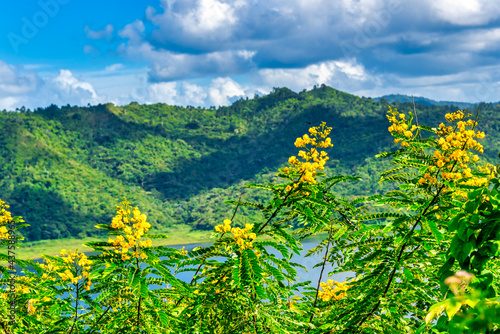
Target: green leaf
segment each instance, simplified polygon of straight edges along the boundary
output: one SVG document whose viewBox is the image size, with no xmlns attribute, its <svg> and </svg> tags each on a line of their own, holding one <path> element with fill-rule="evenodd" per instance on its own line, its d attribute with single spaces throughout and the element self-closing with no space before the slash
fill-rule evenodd
<svg viewBox="0 0 500 334">
<path fill-rule="evenodd" d="M 117 229 L 110 226 L 111 225 L 103 224 L 98 224 L 94 226 L 95 228 L 109 230 L 113 231 L 117 230 Z"/>
<path fill-rule="evenodd" d="M 147 283 L 145 278 L 142 278 L 141 281 L 141 296 L 146 299 L 149 293 L 149 287 Z"/>
<path fill-rule="evenodd" d="M 414 278 L 411 272 L 408 268 L 405 268 L 403 272 L 405 276 L 409 281 L 413 281 Z"/>
<path fill-rule="evenodd" d="M 129 270 L 128 281 L 128 285 L 132 287 L 135 287 L 140 281 L 140 269 L 132 267 L 130 271 Z"/>
<path fill-rule="evenodd" d="M 449 320 L 451 320 L 455 314 L 459 311 L 462 305 L 462 303 L 460 303 L 456 300 L 453 298 L 451 299 L 447 299 L 446 302 L 446 312 L 449 318 Z"/>
<path fill-rule="evenodd" d="M 439 231 L 435 221 L 432 219 L 431 219 L 427 221 L 427 224 L 431 232 L 438 242 L 443 240 L 444 239 L 443 234 Z"/>
<path fill-rule="evenodd" d="M 426 314 L 425 320 L 426 324 L 427 324 L 435 318 L 437 317 L 446 309 L 447 305 L 446 301 L 442 301 L 431 306 L 429 310 L 427 316 Z"/>
</svg>

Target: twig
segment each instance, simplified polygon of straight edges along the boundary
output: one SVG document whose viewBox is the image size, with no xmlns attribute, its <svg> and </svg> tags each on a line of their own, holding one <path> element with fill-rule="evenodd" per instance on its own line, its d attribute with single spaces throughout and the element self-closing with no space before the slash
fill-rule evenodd
<svg viewBox="0 0 500 334">
<path fill-rule="evenodd" d="M 137 310 L 137 325 L 138 331 L 140 328 L 140 313 L 142 298 L 142 287 L 140 287 L 139 296 L 139 300 Z M 136 258 L 137 269 L 140 270 L 139 260 L 140 259 Z"/>
<path fill-rule="evenodd" d="M 89 331 L 89 334 L 91 334 L 94 328 L 101 319 L 108 311 L 111 307 L 111 305 L 108 306 L 108 307 L 101 315 L 94 324 Z"/>
<path fill-rule="evenodd" d="M 413 94 L 412 96 L 412 100 L 414 111 L 415 119 L 417 127 L 419 126 L 418 118 L 415 104 Z M 419 129 L 418 131 L 419 139 L 422 140 L 421 133 Z M 423 148 L 422 150 L 422 155 L 423 153 Z"/>
<path fill-rule="evenodd" d="M 202 266 L 204 265 L 205 261 L 204 259 L 197 269 L 190 283 L 191 284 L 193 283 Z M 240 204 L 241 198 L 243 193 L 241 192 L 240 191 L 240 196 L 238 202 L 238 203 L 234 211 L 232 216 L 231 221 L 233 220 L 236 214 Z M 180 302 L 184 299 L 184 296 L 182 296 L 176 303 L 175 305 L 178 306 Z M 219 240 L 220 239 L 224 236 L 225 232 L 220 236 Z"/>
<path fill-rule="evenodd" d="M 69 334 L 71 334 L 72 333 L 77 321 L 78 321 L 78 309 L 79 291 L 80 291 L 78 283 L 76 283 L 76 291 L 75 308 L 75 319 L 71 328 L 69 332 Z"/>
<path fill-rule="evenodd" d="M 257 233 L 260 233 L 269 223 L 276 215 L 282 207 L 290 195 L 292 193 L 293 189 L 290 189 L 283 200 L 283 203 L 276 208 L 276 209 L 271 216 L 266 222 L 258 231 Z M 299 177 L 297 182 L 299 182 L 301 178 L 305 173 L 305 171 L 303 171 Z"/>
<path fill-rule="evenodd" d="M 329 235 L 329 241 L 326 248 L 324 259 L 323 263 L 318 282 L 316 294 L 312 312 L 309 321 L 309 323 L 311 323 L 314 317 L 314 309 L 316 308 L 319 292 L 320 285 L 321 283 L 322 277 L 326 264 L 327 261 L 329 248 L 331 240 L 332 233 L 333 221 L 332 221 L 330 226 Z M 309 333 L 312 328 L 312 327 L 310 324 L 306 333 Z"/>
</svg>

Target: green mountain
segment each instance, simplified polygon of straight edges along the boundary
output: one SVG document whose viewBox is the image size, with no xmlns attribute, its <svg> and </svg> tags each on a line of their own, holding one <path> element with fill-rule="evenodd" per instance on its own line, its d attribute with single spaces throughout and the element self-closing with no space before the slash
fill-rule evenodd
<svg viewBox="0 0 500 334">
<path fill-rule="evenodd" d="M 398 102 L 402 103 L 405 102 L 410 102 L 414 101 L 416 105 L 417 104 L 425 105 L 430 106 L 454 106 L 457 108 L 473 109 L 479 105 L 479 103 L 456 102 L 454 101 L 438 101 L 430 99 L 423 97 L 413 97 L 412 101 L 412 96 L 397 94 L 391 94 L 389 95 L 385 95 L 381 97 L 375 98 L 373 99 L 379 103 L 383 99 L 389 103 Z M 499 102 L 493 104 L 495 105 L 499 103 Z"/>
<path fill-rule="evenodd" d="M 373 157 L 378 153 L 395 147 L 387 129 L 388 123 L 385 117 L 389 103 L 386 99 L 378 102 L 368 98 L 360 98 L 323 85 L 312 90 L 296 93 L 286 88 L 276 88 L 266 96 L 238 100 L 230 106 L 210 109 L 170 106 L 165 104 L 141 105 L 134 103 L 120 107 L 109 104 L 86 107 L 54 106 L 28 111 L 0 113 L 0 198 L 8 202 L 14 215 L 22 215 L 31 226 L 22 232 L 28 241 L 97 235 L 104 232 L 93 227 L 99 223 L 109 223 L 118 204 L 124 196 L 148 216 L 155 232 L 166 232 L 173 224 L 187 224 L 196 229 L 209 229 L 232 215 L 234 208 L 223 202 L 239 199 L 264 203 L 270 196 L 263 191 L 243 187 L 248 182 L 278 182 L 277 169 L 286 166 L 288 158 L 299 151 L 293 144 L 296 138 L 307 132 L 308 128 L 324 121 L 333 128 L 331 135 L 334 147 L 330 149 L 326 174 L 360 175 L 364 181 L 338 186 L 339 195 L 347 196 L 372 194 L 384 190 L 377 182 L 380 170 L 391 162 Z M 500 144 L 499 127 L 500 105 L 482 104 L 480 129 L 486 133 L 485 154 L 491 162 L 495 162 Z M 453 107 L 418 105 L 419 123 L 433 125 L 443 122 L 445 113 L 457 110 Z M 236 221 L 240 224 L 255 222 L 261 216 L 248 208 L 239 207 Z M 402 112 L 413 110 L 411 103 L 393 103 Z"/>
</svg>

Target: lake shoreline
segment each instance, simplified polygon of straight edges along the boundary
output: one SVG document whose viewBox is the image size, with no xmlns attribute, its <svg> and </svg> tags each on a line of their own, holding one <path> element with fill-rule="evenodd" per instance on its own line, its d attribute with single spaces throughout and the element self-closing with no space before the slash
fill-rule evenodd
<svg viewBox="0 0 500 334">
<path fill-rule="evenodd" d="M 94 249 L 83 245 L 83 243 L 92 242 L 98 242 L 107 241 L 110 236 L 104 237 L 91 237 L 80 239 L 63 239 L 45 240 L 22 244 L 21 248 L 15 251 L 16 258 L 24 260 L 31 260 L 40 263 L 44 260 L 40 255 L 59 256 L 62 249 L 71 250 L 77 249 L 85 254 L 96 253 Z M 164 234 L 168 235 L 168 239 L 152 239 L 154 246 L 185 246 L 195 244 L 210 244 L 214 241 L 211 237 L 212 231 L 204 231 L 192 230 L 188 225 L 180 225 L 172 227 L 172 230 L 157 234 Z M 307 239 L 308 241 L 322 238 L 321 234 Z M 3 262 L 0 265 L 4 267 L 8 267 L 7 263 Z M 3 251 L 7 254 L 7 248 Z"/>
</svg>

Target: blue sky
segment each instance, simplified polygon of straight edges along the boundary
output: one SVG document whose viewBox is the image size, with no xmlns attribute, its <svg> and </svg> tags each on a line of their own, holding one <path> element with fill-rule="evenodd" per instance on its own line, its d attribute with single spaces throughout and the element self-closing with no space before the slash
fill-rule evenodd
<svg viewBox="0 0 500 334">
<path fill-rule="evenodd" d="M 500 102 L 500 2 L 496 0 L 260 0 L 86 0 L 26 0 L 0 2 L 0 109 L 12 110 L 22 106 L 33 109 L 50 105 L 84 105 L 111 102 L 121 106 L 135 100 L 140 103 L 160 102 L 179 105 L 212 106 L 226 105 L 241 97 L 266 94 L 274 87 L 286 87 L 299 91 L 323 84 L 360 96 L 374 97 L 394 93 L 422 96 L 434 99 L 469 102 Z"/>
</svg>

